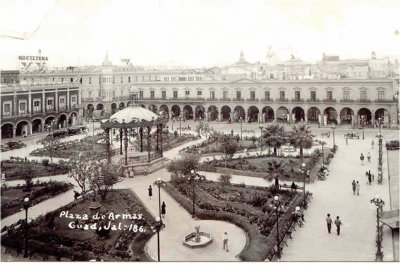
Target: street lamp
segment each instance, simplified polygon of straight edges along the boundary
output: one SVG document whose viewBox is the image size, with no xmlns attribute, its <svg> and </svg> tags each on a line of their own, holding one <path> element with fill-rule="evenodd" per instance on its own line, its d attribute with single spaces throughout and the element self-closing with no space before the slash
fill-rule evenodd
<svg viewBox="0 0 400 265">
<path fill-rule="evenodd" d="M 361 117 L 361 122 L 362 132 L 362 136 L 363 138 L 361 139 L 365 139 L 364 130 L 364 117 Z"/>
<path fill-rule="evenodd" d="M 332 125 L 331 128 L 333 132 L 333 147 L 335 147 L 335 132 L 336 126 L 334 125 Z"/>
<path fill-rule="evenodd" d="M 375 198 L 371 199 L 370 202 L 375 204 L 377 208 L 376 214 L 377 222 L 377 241 L 376 239 L 377 247 L 376 257 L 375 261 L 383 261 L 383 255 L 384 257 L 382 250 L 382 236 L 380 226 L 379 227 L 380 212 L 382 212 L 384 204 L 385 204 L 383 200 L 377 195 L 376 194 Z"/>
<path fill-rule="evenodd" d="M 24 256 L 22 257 L 27 258 L 29 256 L 28 253 L 28 210 L 30 206 L 29 199 L 27 196 L 24 200 L 23 205 L 24 210 L 25 208 L 25 230 L 24 247 Z"/>
<path fill-rule="evenodd" d="M 381 123 L 382 119 L 380 116 L 378 119 L 379 131 L 380 136 L 381 134 Z"/>
<path fill-rule="evenodd" d="M 279 234 L 279 214 L 283 212 L 281 208 L 281 201 L 279 200 L 279 196 L 275 195 L 277 196 L 274 196 L 274 202 L 273 200 L 274 206 L 274 207 L 276 215 L 276 231 L 277 249 L 277 256 L 280 260 L 281 256 L 281 252 Z"/>
<path fill-rule="evenodd" d="M 321 141 L 322 153 L 322 168 L 324 168 L 324 145 L 327 144 L 323 141 Z"/>
<path fill-rule="evenodd" d="M 165 186 L 165 182 L 159 178 L 154 182 L 154 186 L 155 184 L 158 188 L 159 205 L 159 217 L 161 220 L 161 202 L 160 191 L 161 187 Z"/>
<path fill-rule="evenodd" d="M 242 141 L 242 126 L 243 120 L 242 116 L 239 117 L 240 127 L 240 138 Z"/>
<path fill-rule="evenodd" d="M 200 181 L 205 179 L 205 177 L 195 172 L 196 171 L 192 169 L 188 177 L 192 186 L 192 216 L 194 219 L 195 215 L 195 181 Z"/>
<path fill-rule="evenodd" d="M 165 228 L 165 224 L 163 224 L 162 219 L 160 217 L 156 217 L 155 221 L 154 222 L 152 227 L 151 227 L 153 231 L 157 233 L 157 242 L 158 258 L 158 262 L 160 262 L 160 236 L 159 234 L 161 229 L 164 228 Z"/>
<path fill-rule="evenodd" d="M 301 169 L 298 170 L 303 174 L 303 181 L 304 179 L 303 186 L 303 203 L 305 209 L 306 207 L 306 189 L 305 191 L 306 184 L 306 180 L 310 173 L 310 171 L 308 170 L 306 170 L 306 165 L 307 164 L 303 163 L 302 162 Z"/>
</svg>

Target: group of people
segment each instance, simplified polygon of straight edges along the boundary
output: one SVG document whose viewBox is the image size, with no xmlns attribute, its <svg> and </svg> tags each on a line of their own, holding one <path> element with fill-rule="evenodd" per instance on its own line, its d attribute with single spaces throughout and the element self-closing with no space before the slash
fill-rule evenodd
<svg viewBox="0 0 400 265">
<path fill-rule="evenodd" d="M 365 158 L 363 154 L 364 153 L 361 153 L 360 158 L 361 164 L 364 165 L 364 158 Z M 371 157 L 370 152 L 368 152 L 367 157 L 368 162 L 370 163 L 371 161 Z"/>
<path fill-rule="evenodd" d="M 333 223 L 336 225 L 337 230 L 337 234 L 339 237 L 340 233 L 340 227 L 342 224 L 341 220 L 340 219 L 338 215 L 335 220 L 336 221 L 332 221 L 332 220 L 329 213 L 328 212 L 326 219 L 327 226 L 328 232 L 329 233 L 331 233 L 332 222 Z"/>
</svg>

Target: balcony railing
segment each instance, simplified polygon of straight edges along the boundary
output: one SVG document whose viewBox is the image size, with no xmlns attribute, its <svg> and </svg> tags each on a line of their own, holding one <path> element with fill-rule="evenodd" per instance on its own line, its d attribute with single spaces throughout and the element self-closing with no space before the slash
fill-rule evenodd
<svg viewBox="0 0 400 265">
<path fill-rule="evenodd" d="M 248 102 L 256 102 L 260 101 L 256 98 L 249 98 L 245 100 Z"/>
<path fill-rule="evenodd" d="M 369 99 L 359 99 L 358 102 L 365 103 L 369 103 L 372 101 Z"/>
<path fill-rule="evenodd" d="M 260 100 L 260 101 L 265 102 L 273 102 L 273 99 L 269 98 L 263 98 L 261 99 Z"/>
<path fill-rule="evenodd" d="M 323 99 L 323 102 L 336 102 L 336 99 Z"/>
<path fill-rule="evenodd" d="M 380 103 L 391 103 L 396 102 L 392 99 L 376 99 L 375 102 Z"/>
<path fill-rule="evenodd" d="M 294 99 L 290 100 L 293 102 L 304 102 L 304 99 L 296 98 Z"/>
<path fill-rule="evenodd" d="M 340 102 L 354 102 L 354 100 L 350 99 L 341 99 Z"/>
<path fill-rule="evenodd" d="M 320 102 L 320 99 L 307 99 L 307 102 Z"/>
<path fill-rule="evenodd" d="M 279 98 L 275 100 L 278 102 L 287 102 L 290 100 L 286 98 Z"/>
<path fill-rule="evenodd" d="M 231 100 L 233 101 L 237 101 L 242 102 L 245 100 L 242 98 L 235 98 L 233 99 Z"/>
<path fill-rule="evenodd" d="M 229 102 L 232 100 L 229 98 L 220 98 L 219 101 L 225 102 Z"/>
</svg>

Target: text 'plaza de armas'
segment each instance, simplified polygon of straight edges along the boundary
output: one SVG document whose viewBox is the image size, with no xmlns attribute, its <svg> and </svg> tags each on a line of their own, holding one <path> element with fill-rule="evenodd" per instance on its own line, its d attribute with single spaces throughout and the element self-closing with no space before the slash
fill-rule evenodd
<svg viewBox="0 0 400 265">
<path fill-rule="evenodd" d="M 277 122 L 295 123 L 301 121 L 317 124 L 324 126 L 332 123 L 348 127 L 376 126 L 379 120 L 383 127 L 398 128 L 399 123 L 398 106 L 399 80 L 399 61 L 386 58 L 378 58 L 373 51 L 369 59 L 340 60 L 339 56 L 322 55 L 322 61 L 315 63 L 307 63 L 292 56 L 290 60 L 272 63 L 273 55 L 268 63 L 250 63 L 246 61 L 243 52 L 237 62 L 228 66 L 208 68 L 170 67 L 149 67 L 137 66 L 123 59 L 121 64 L 113 65 L 107 54 L 101 66 L 92 66 L 57 68 L 48 68 L 43 64 L 24 64 L 20 71 L 1 71 L 1 139 L 10 138 L 42 132 L 51 127 L 59 129 L 78 124 L 89 116 L 106 117 L 134 103 L 132 95 L 136 94 L 140 105 L 166 117 L 177 119 L 194 120 L 262 123 Z"/>
</svg>

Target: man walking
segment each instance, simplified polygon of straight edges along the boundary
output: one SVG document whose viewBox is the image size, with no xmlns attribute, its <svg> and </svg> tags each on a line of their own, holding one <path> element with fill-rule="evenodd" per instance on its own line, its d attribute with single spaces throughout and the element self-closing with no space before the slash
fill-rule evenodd
<svg viewBox="0 0 400 265">
<path fill-rule="evenodd" d="M 342 223 L 340 219 L 339 220 L 339 216 L 337 216 L 337 217 L 334 223 L 335 223 L 335 224 L 337 228 L 337 234 L 339 237 L 340 233 L 340 227 Z"/>
<path fill-rule="evenodd" d="M 331 230 L 332 220 L 329 213 L 328 213 L 326 218 L 327 228 L 328 229 L 328 233 L 331 233 Z"/>
<path fill-rule="evenodd" d="M 223 249 L 224 251 L 226 247 L 226 251 L 229 252 L 228 247 L 228 237 L 227 232 L 224 232 L 223 239 Z"/>
<path fill-rule="evenodd" d="M 356 188 L 357 196 L 359 196 L 360 186 L 360 184 L 358 180 L 356 183 Z"/>
<path fill-rule="evenodd" d="M 152 187 L 153 186 L 149 185 L 148 192 L 149 197 L 151 200 L 152 194 Z"/>
<path fill-rule="evenodd" d="M 360 158 L 361 164 L 364 165 L 364 156 L 361 152 Z"/>
<path fill-rule="evenodd" d="M 355 180 L 353 180 L 352 185 L 353 195 L 355 195 L 356 189 L 356 184 Z"/>
<path fill-rule="evenodd" d="M 367 157 L 368 162 L 370 163 L 371 161 L 371 157 L 370 152 L 368 152 Z"/>
</svg>

